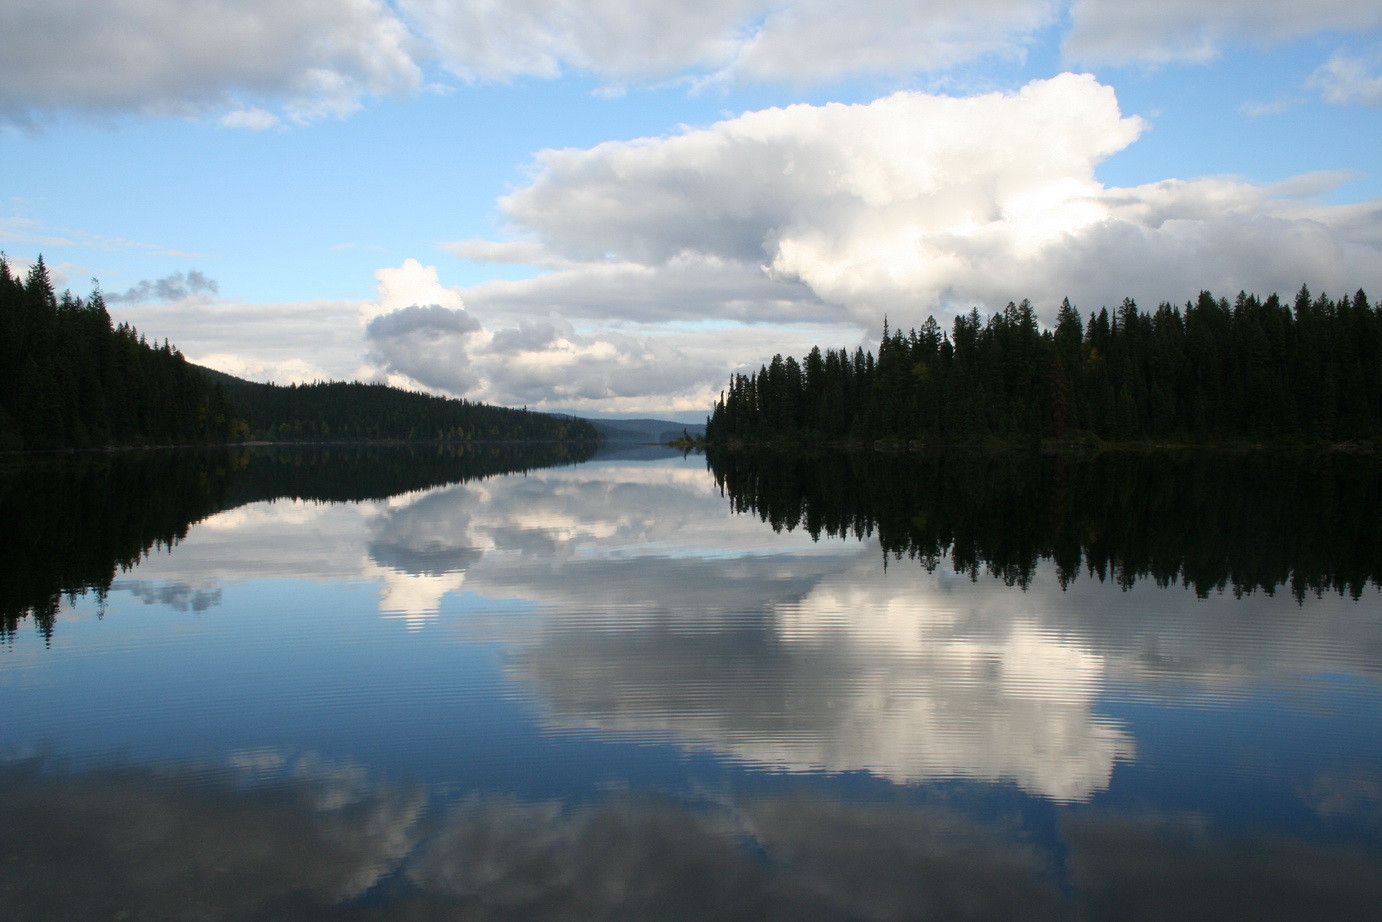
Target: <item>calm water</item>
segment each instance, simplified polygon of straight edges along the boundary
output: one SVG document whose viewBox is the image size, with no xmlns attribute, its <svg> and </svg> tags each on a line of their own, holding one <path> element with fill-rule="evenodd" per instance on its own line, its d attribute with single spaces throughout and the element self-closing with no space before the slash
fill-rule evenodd
<svg viewBox="0 0 1382 922">
<path fill-rule="evenodd" d="M 1382 900 L 1382 565 L 1377 462 L 1304 458 L 1022 463 L 1016 460 L 736 459 L 548 456 L 301 450 L 188 459 L 151 455 L 0 470 L 0 509 L 12 524 L 0 547 L 0 917 L 7 919 L 781 919 L 785 920 L 1366 918 Z"/>
</svg>

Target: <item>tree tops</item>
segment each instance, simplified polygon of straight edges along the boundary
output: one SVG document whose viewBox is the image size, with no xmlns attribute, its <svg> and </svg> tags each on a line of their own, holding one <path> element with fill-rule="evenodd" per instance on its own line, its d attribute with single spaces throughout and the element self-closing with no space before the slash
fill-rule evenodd
<svg viewBox="0 0 1382 922">
<path fill-rule="evenodd" d="M 893 439 L 953 442 L 990 438 L 1026 441 L 1087 435 L 1114 441 L 1334 441 L 1382 436 L 1382 304 L 1370 305 L 1363 291 L 1336 301 L 1302 288 L 1292 303 L 1240 293 L 1232 303 L 1204 292 L 1180 308 L 1165 302 L 1148 314 L 1128 298 L 1112 312 L 1104 308 L 1085 319 L 1067 300 L 1059 307 L 1054 328 L 1041 330 L 1031 304 L 1024 300 L 984 319 L 976 309 L 957 317 L 948 333 L 932 317 L 909 333 L 885 330 L 877 352 L 815 349 L 802 361 L 777 356 L 755 374 L 736 374 L 715 407 L 707 428 L 708 441 Z"/>
<path fill-rule="evenodd" d="M 55 293 L 41 256 L 24 278 L 17 277 L 0 255 L 0 449 L 35 449 L 223 441 L 237 433 L 235 416 L 220 388 L 208 381 L 169 343 L 151 344 L 128 324 L 113 325 L 98 287 L 87 299 Z"/>
</svg>

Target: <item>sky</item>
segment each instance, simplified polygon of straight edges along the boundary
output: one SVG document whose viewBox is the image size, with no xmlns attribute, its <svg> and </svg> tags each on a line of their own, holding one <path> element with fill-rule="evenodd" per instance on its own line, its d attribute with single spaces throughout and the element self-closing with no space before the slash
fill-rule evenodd
<svg viewBox="0 0 1382 922">
<path fill-rule="evenodd" d="M 900 329 L 1029 298 L 1047 323 L 1064 297 L 1086 314 L 1130 297 L 1146 309 L 1210 292 L 1382 294 L 1382 10 L 1380 0 L 859 0 L 851 5 L 805 0 L 6 0 L 0 10 L 0 249 L 19 272 L 41 255 L 58 287 L 86 297 L 98 283 L 113 317 L 211 367 L 262 381 L 371 380 L 504 405 L 583 414 L 703 419 L 732 373 L 812 348 L 875 348 L 884 320 Z"/>
</svg>

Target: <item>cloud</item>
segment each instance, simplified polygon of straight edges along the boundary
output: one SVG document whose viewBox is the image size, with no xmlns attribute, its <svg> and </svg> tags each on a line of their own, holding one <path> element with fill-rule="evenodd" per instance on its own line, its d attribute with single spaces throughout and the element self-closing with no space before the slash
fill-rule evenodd
<svg viewBox="0 0 1382 922">
<path fill-rule="evenodd" d="M 354 110 L 363 97 L 418 89 L 421 75 L 409 49 L 413 39 L 382 0 L 105 0 L 97 5 L 81 0 L 13 0 L 0 7 L 0 117 L 23 121 L 42 111 L 69 110 L 91 113 L 133 111 L 156 115 L 182 115 L 229 108 L 231 125 L 262 128 L 270 116 L 248 101 L 263 99 L 281 107 L 283 116 L 298 123 Z"/>
<path fill-rule="evenodd" d="M 558 268 L 530 279 L 480 286 L 465 294 L 474 310 L 560 310 L 568 316 L 638 317 L 690 321 L 776 322 L 789 317 L 874 327 L 885 312 L 918 323 L 927 313 L 992 308 L 1027 296 L 1049 315 L 1064 296 L 1092 308 L 1131 296 L 1143 303 L 1184 300 L 1200 290 L 1294 291 L 1303 282 L 1331 290 L 1382 287 L 1382 203 L 1334 207 L 1309 199 L 1310 177 L 1264 186 L 1232 177 L 1177 179 L 1131 187 L 1106 187 L 1095 175 L 1104 160 L 1134 144 L 1148 125 L 1121 113 L 1114 92 L 1088 75 L 1064 74 L 1011 92 L 958 98 L 903 91 L 865 104 L 798 105 L 754 112 L 675 135 L 540 152 L 532 180 L 500 201 L 514 235 L 525 241 L 511 251 Z M 452 251 L 473 256 L 487 252 L 473 241 Z"/>
<path fill-rule="evenodd" d="M 578 335 L 569 323 L 556 318 L 476 334 L 479 325 L 459 319 L 465 312 L 436 308 L 424 318 L 412 307 L 373 320 L 367 329 L 372 358 L 389 374 L 401 375 L 425 387 L 505 405 L 578 407 L 622 399 L 631 401 L 662 400 L 691 388 L 704 390 L 724 372 L 719 363 L 709 366 L 691 361 L 685 354 L 650 337 L 640 338 L 608 331 L 590 335 Z M 707 393 L 698 393 L 698 406 L 709 407 Z"/>
<path fill-rule="evenodd" d="M 379 300 L 362 308 L 370 360 L 398 382 L 499 404 L 571 408 L 652 401 L 665 407 L 680 400 L 705 409 L 728 370 L 722 357 L 696 356 L 653 335 L 637 336 L 608 329 L 582 333 L 560 315 L 525 305 L 524 316 L 511 326 L 486 327 L 464 307 L 458 292 L 440 285 L 437 270 L 410 259 L 400 267 L 379 270 Z"/>
<path fill-rule="evenodd" d="M 1340 52 L 1315 71 L 1308 84 L 1319 92 L 1325 101 L 1335 105 L 1360 105 L 1373 108 L 1382 106 L 1382 49 L 1376 49 L 1368 56 L 1355 56 Z"/>
<path fill-rule="evenodd" d="M 614 85 L 660 79 L 826 81 L 861 73 L 901 75 L 936 71 L 990 55 L 1018 58 L 1035 33 L 1053 21 L 1057 5 L 1049 0 L 939 0 L 921 7 L 906 0 L 874 0 L 845 7 L 823 0 L 719 0 L 693 5 L 666 0 L 519 0 L 502 4 L 455 0 L 345 0 L 193 0 L 111 0 L 94 8 L 80 0 L 15 0 L 0 11 L 0 116 L 22 123 L 54 110 L 102 113 L 133 111 L 153 115 L 218 114 L 224 126 L 256 130 L 348 114 L 367 97 L 422 89 L 424 70 L 438 65 L 465 81 L 557 76 L 570 72 L 595 74 Z"/>
<path fill-rule="evenodd" d="M 264 109 L 255 107 L 236 109 L 224 115 L 221 119 L 221 125 L 232 128 L 241 128 L 256 131 L 264 131 L 278 126 L 283 122 L 278 116 Z"/>
<path fill-rule="evenodd" d="M 1182 0 L 932 0 L 866 0 L 846 6 L 827 0 L 714 0 L 691 5 L 677 0 L 396 0 L 104 0 L 13 0 L 0 7 L 0 118 L 23 124 L 56 111 L 174 116 L 212 114 L 228 127 L 256 130 L 347 115 L 373 96 L 420 91 L 438 67 L 465 82 L 588 73 L 606 81 L 603 93 L 618 94 L 629 83 L 679 79 L 694 87 L 717 82 L 770 81 L 817 84 L 862 75 L 904 76 L 940 72 L 986 58 L 1018 59 L 1068 18 L 1065 55 L 1076 62 L 1204 61 L 1232 42 L 1277 42 L 1326 32 L 1362 32 L 1382 22 L 1377 5 L 1359 0 L 1324 0 L 1308 5 L 1280 0 L 1233 0 L 1209 5 Z"/>
<path fill-rule="evenodd" d="M 219 293 L 219 283 L 196 269 L 185 272 L 176 272 L 156 280 L 142 280 L 122 293 L 109 293 L 104 296 L 108 302 L 130 302 L 139 303 L 153 300 L 176 301 L 200 296 L 215 295 Z"/>
<path fill-rule="evenodd" d="M 464 335 L 479 330 L 480 324 L 463 310 L 446 308 L 436 304 L 423 305 L 412 305 L 391 313 L 379 316 L 370 321 L 366 329 L 367 337 L 375 339 L 394 339 L 420 334 L 427 336 Z"/>
<path fill-rule="evenodd" d="M 190 361 L 250 379 L 283 383 L 358 377 L 362 369 L 363 352 L 360 335 L 358 302 L 323 301 L 276 304 L 252 304 L 214 299 L 199 302 L 195 310 L 187 310 L 185 301 L 149 300 L 111 305 L 115 322 L 129 322 L 152 340 L 170 339 Z"/>
<path fill-rule="evenodd" d="M 1203 62 L 1216 58 L 1226 45 L 1237 42 L 1272 44 L 1325 32 L 1365 31 L 1382 24 L 1382 10 L 1376 4 L 1354 0 L 1322 0 L 1307 5 L 1286 0 L 1224 0 L 1210 4 L 1188 0 L 1073 0 L 1070 7 L 1071 26 L 1063 48 L 1068 59 L 1082 63 L 1173 62 Z"/>
<path fill-rule="evenodd" d="M 286 380 L 360 376 L 502 404 L 584 411 L 707 410 L 732 371 L 755 368 L 774 353 L 802 355 L 814 344 L 851 348 L 875 334 L 885 313 L 901 327 L 1029 297 L 1048 321 L 1063 297 L 1087 311 L 1132 297 L 1145 306 L 1183 301 L 1204 288 L 1219 292 L 1382 289 L 1382 200 L 1333 206 L 1317 199 L 1347 179 L 1308 174 L 1262 185 L 1239 177 L 1174 178 L 1135 186 L 1110 187 L 1097 176 L 1104 162 L 1135 145 L 1149 125 L 1122 112 L 1113 89 L 1086 75 L 1064 74 L 1008 92 L 959 97 L 904 91 L 861 104 L 796 105 L 755 111 L 672 134 L 537 153 L 530 179 L 498 202 L 508 224 L 504 240 L 458 240 L 441 247 L 459 258 L 533 267 L 532 275 L 459 289 L 443 284 L 437 269 L 413 259 L 378 270 L 379 295 L 370 301 L 250 306 L 213 302 L 194 314 L 156 300 L 130 307 L 125 317 L 154 337 L 172 336 L 186 355 L 233 373 Z M 207 294 L 212 280 L 191 272 L 137 284 L 112 300 Z M 34 229 L 15 222 L 11 234 L 33 236 Z M 286 343 L 311 343 L 311 353 L 289 350 Z"/>
<path fill-rule="evenodd" d="M 1239 105 L 1238 112 L 1250 118 L 1258 118 L 1282 114 L 1299 104 L 1299 100 L 1284 97 L 1268 101 L 1248 101 Z"/>
<path fill-rule="evenodd" d="M 1054 18 L 1055 4 L 1041 0 L 940 0 L 920 6 L 905 0 L 870 0 L 845 7 L 822 0 L 718 0 L 697 4 L 619 0 L 524 0 L 498 5 L 451 2 L 447 0 L 405 0 L 404 6 L 444 65 L 465 79 L 505 79 L 516 76 L 554 77 L 566 71 L 582 71 L 622 80 L 686 74 L 736 79 L 818 81 L 858 73 L 904 74 L 937 70 L 989 54 L 1018 55 L 1023 43 Z"/>
</svg>

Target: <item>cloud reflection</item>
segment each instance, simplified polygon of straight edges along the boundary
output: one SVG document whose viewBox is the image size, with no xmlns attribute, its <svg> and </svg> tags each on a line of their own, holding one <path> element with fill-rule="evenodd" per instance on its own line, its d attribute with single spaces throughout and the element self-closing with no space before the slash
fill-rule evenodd
<svg viewBox="0 0 1382 922">
<path fill-rule="evenodd" d="M 116 767 L 69 773 L 54 772 L 36 761 L 0 763 L 0 837 L 7 853 L 0 865 L 0 886 L 9 919 L 234 919 L 291 917 L 303 905 L 338 903 L 356 898 L 395 868 L 415 846 L 423 802 L 420 791 L 365 783 L 359 768 L 308 757 L 292 763 L 259 755 L 254 773 L 198 770 L 169 766 L 150 768 Z"/>
<path fill-rule="evenodd" d="M 372 780 L 359 766 L 263 749 L 237 752 L 227 770 L 162 765 L 62 771 L 33 759 L 0 763 L 0 840 L 5 843 L 0 879 L 7 917 L 17 919 L 104 918 L 370 920 L 819 920 L 1034 920 L 1080 918 L 1365 918 L 1382 896 L 1375 843 L 1322 841 L 1308 833 L 1263 835 L 1190 814 L 1059 808 L 1053 825 L 1012 814 L 902 798 L 852 799 L 824 785 L 798 786 L 792 793 L 694 797 L 614 791 L 587 801 L 533 800 L 506 793 L 468 794 L 439 803 L 429 791 Z"/>
<path fill-rule="evenodd" d="M 693 465 L 602 463 L 457 484 L 371 503 L 324 505 L 293 503 L 259 504 L 216 517 L 194 530 L 173 555 L 142 563 L 139 577 L 224 587 L 249 575 L 361 581 L 377 585 L 380 614 L 463 639 L 507 644 L 509 677 L 547 725 L 616 739 L 666 742 L 785 772 L 866 772 L 900 783 L 958 779 L 1005 783 L 1058 802 L 1081 802 L 1108 788 L 1116 765 L 1137 758 L 1130 730 L 1101 712 L 1100 698 L 1113 680 L 1180 701 L 1223 698 L 1258 681 L 1342 671 L 1379 676 L 1378 614 L 1359 616 L 1348 599 L 1323 599 L 1305 609 L 1290 598 L 1198 599 L 1187 589 L 1139 584 L 1128 591 L 1088 579 L 1062 589 L 1049 566 L 1041 565 L 1023 593 L 898 561 L 883 576 L 876 543 L 811 540 L 806 534 L 776 534 L 753 517 L 730 515 L 707 471 Z M 478 598 L 523 600 L 522 616 L 446 605 L 461 589 Z"/>
</svg>

